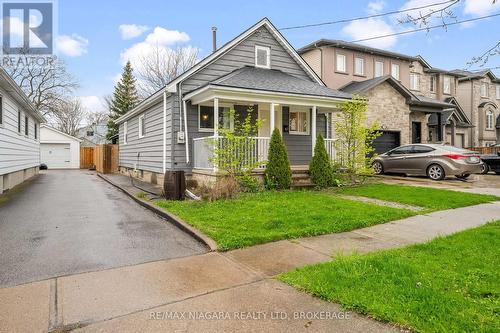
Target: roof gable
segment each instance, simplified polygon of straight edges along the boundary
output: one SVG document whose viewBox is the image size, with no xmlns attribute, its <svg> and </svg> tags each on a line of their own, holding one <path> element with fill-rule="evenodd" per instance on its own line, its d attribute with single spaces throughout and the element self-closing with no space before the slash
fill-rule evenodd
<svg viewBox="0 0 500 333">
<path fill-rule="evenodd" d="M 45 124 L 41 124 L 40 126 L 41 130 L 46 130 L 50 131 L 56 134 L 66 138 L 74 140 L 80 142 L 82 142 L 82 140 L 58 130 Z M 40 140 L 41 142 L 45 141 L 43 137 L 42 139 L 42 131 L 41 131 L 40 136 Z"/>
</svg>

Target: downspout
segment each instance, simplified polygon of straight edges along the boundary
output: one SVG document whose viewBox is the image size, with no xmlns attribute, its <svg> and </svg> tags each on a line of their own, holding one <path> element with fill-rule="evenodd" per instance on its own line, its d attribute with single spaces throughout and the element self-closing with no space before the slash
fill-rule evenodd
<svg viewBox="0 0 500 333">
<path fill-rule="evenodd" d="M 166 104 L 167 100 L 167 96 L 166 89 L 163 93 L 163 174 L 165 174 L 166 170 L 166 148 L 167 144 L 166 131 L 167 110 Z"/>
<path fill-rule="evenodd" d="M 471 118 L 471 122 L 474 126 L 475 123 L 475 113 L 473 109 L 474 100 L 473 102 L 474 94 L 474 88 L 473 81 L 474 80 L 470 79 L 470 83 L 471 87 L 470 92 L 471 90 L 470 102 Z M 475 127 L 472 127 L 471 126 L 470 132 L 471 136 L 470 141 L 471 147 L 475 147 L 476 146 L 475 133 L 475 128 L 479 124 L 476 124 Z"/>
<path fill-rule="evenodd" d="M 187 122 L 187 113 L 186 102 L 184 99 L 182 105 L 183 105 L 184 117 L 185 136 L 185 142 L 186 148 L 185 146 L 186 160 L 186 164 L 189 164 L 190 162 L 189 147 L 189 141 L 188 132 L 187 127 L 188 129 Z"/>
</svg>

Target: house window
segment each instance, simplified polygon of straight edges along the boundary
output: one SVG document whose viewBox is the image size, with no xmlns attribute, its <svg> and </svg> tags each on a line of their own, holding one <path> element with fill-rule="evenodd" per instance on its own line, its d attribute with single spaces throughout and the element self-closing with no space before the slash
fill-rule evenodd
<svg viewBox="0 0 500 333">
<path fill-rule="evenodd" d="M 496 99 L 500 99 L 500 85 L 496 85 Z M 1 102 L 1 98 L 0 96 L 0 100 Z M 0 118 L 0 122 L 1 124 L 1 120 Z M 1 110 L 0 113 L 1 115 Z"/>
<path fill-rule="evenodd" d="M 375 77 L 380 77 L 384 75 L 384 63 L 379 61 L 376 61 L 375 64 Z"/>
<path fill-rule="evenodd" d="M 430 92 L 436 92 L 436 77 L 435 75 L 431 75 L 430 78 L 430 88 L 429 86 Z"/>
<path fill-rule="evenodd" d="M 336 71 L 345 73 L 346 71 L 346 56 L 342 54 L 337 54 L 336 57 Z"/>
<path fill-rule="evenodd" d="M 145 120 L 145 116 L 144 114 L 139 117 L 139 138 L 141 138 L 145 136 L 146 132 Z"/>
<path fill-rule="evenodd" d="M 354 74 L 357 75 L 364 75 L 364 60 L 365 59 L 356 57 L 355 60 Z"/>
<path fill-rule="evenodd" d="M 18 129 L 18 133 L 21 133 L 21 112 L 22 111 L 18 110 L 17 124 L 18 126 L 17 131 Z"/>
<path fill-rule="evenodd" d="M 86 135 L 87 136 L 89 137 L 94 136 L 94 131 L 92 130 L 87 130 Z"/>
<path fill-rule="evenodd" d="M 213 106 L 209 106 L 199 105 L 198 112 L 199 110 L 199 132 L 210 132 L 214 130 L 214 117 Z M 231 117 L 230 112 L 230 107 L 219 107 L 219 124 L 222 124 L 222 128 L 233 129 L 234 127 L 234 118 Z"/>
<path fill-rule="evenodd" d="M 0 97 L 0 125 L 4 124 L 3 123 L 3 99 L 1 95 Z"/>
<path fill-rule="evenodd" d="M 493 129 L 493 125 L 494 115 L 493 111 L 489 110 L 486 113 L 486 129 L 491 130 Z"/>
<path fill-rule="evenodd" d="M 28 116 L 25 115 L 24 122 L 24 132 L 25 136 L 28 136 L 29 134 L 29 120 Z"/>
<path fill-rule="evenodd" d="M 289 133 L 299 135 L 309 135 L 309 112 L 305 110 L 301 110 L 299 111 L 295 110 L 289 112 Z"/>
<path fill-rule="evenodd" d="M 480 89 L 481 97 L 488 97 L 488 86 L 486 82 L 482 82 L 481 85 Z"/>
<path fill-rule="evenodd" d="M 34 123 L 34 139 L 37 140 L 38 138 L 38 128 L 37 123 Z"/>
<path fill-rule="evenodd" d="M 413 90 L 420 90 L 420 78 L 419 74 L 413 73 L 411 73 L 410 76 L 410 89 Z"/>
<path fill-rule="evenodd" d="M 127 144 L 128 138 L 128 123 L 126 122 L 124 122 L 123 127 L 123 143 L 126 144 Z"/>
<path fill-rule="evenodd" d="M 446 94 L 450 94 L 451 92 L 451 81 L 450 77 L 446 76 L 443 79 L 443 93 Z"/>
<path fill-rule="evenodd" d="M 255 45 L 255 67 L 266 68 L 270 69 L 270 48 L 268 47 L 263 46 Z"/>
<path fill-rule="evenodd" d="M 400 76 L 400 66 L 397 64 L 392 64 L 391 67 L 391 74 L 394 79 L 399 80 Z"/>
</svg>

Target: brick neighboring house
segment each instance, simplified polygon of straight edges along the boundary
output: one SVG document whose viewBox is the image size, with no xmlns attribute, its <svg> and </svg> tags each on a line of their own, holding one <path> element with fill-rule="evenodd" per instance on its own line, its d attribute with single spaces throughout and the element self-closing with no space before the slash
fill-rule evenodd
<svg viewBox="0 0 500 333">
<path fill-rule="evenodd" d="M 380 123 L 382 135 L 375 141 L 375 149 L 379 154 L 401 144 L 433 142 L 445 142 L 458 146 L 465 146 L 469 144 L 468 133 L 472 123 L 458 102 L 456 92 L 458 81 L 462 74 L 433 68 L 420 55 L 416 57 L 342 41 L 321 39 L 297 50 L 304 59 L 322 79 L 328 87 L 355 94 L 360 94 L 368 97 L 368 122 L 376 120 Z"/>
<path fill-rule="evenodd" d="M 457 100 L 464 106 L 468 115 L 475 126 L 469 130 L 469 134 L 472 138 L 473 146 L 489 146 L 500 143 L 500 78 L 498 78 L 489 70 L 474 72 L 456 70 L 455 72 L 463 76 L 458 79 Z"/>
</svg>

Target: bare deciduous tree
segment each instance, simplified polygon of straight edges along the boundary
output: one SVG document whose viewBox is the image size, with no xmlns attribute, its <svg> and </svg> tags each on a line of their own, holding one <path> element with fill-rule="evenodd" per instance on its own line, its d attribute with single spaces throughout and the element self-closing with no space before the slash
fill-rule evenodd
<svg viewBox="0 0 500 333">
<path fill-rule="evenodd" d="M 398 19 L 399 24 L 412 24 L 422 28 L 427 28 L 427 31 L 430 31 L 431 20 L 436 18 L 441 20 L 443 29 L 447 30 L 448 19 L 456 20 L 457 18 L 452 9 L 464 0 L 451 0 L 448 2 L 442 3 L 439 8 L 431 9 L 424 11 L 420 11 L 416 14 L 406 14 L 406 16 Z M 476 57 L 472 57 L 470 61 L 467 62 L 466 67 L 469 68 L 474 65 L 481 67 L 486 65 L 491 57 L 498 55 L 500 55 L 500 41 L 497 43 L 482 54 Z M 497 0 L 491 0 L 491 5 L 493 5 L 499 1 Z"/>
<path fill-rule="evenodd" d="M 198 59 L 199 49 L 191 47 L 179 47 L 175 49 L 169 49 L 156 45 L 152 45 L 151 50 L 140 57 L 135 68 L 138 79 L 138 87 L 141 95 L 145 97 L 155 92 L 163 87 L 170 81 L 184 72 L 195 64 Z"/>
<path fill-rule="evenodd" d="M 85 109 L 81 105 L 80 101 L 76 99 L 68 101 L 59 100 L 55 105 L 54 109 L 52 113 L 53 119 L 57 128 L 61 131 L 68 134 L 73 136 L 77 135 L 78 130 L 81 126 L 83 121 L 87 115 Z"/>
<path fill-rule="evenodd" d="M 36 61 L 29 61 L 29 57 L 24 61 L 16 61 L 6 65 L 4 68 L 19 85 L 29 98 L 37 110 L 39 110 L 43 115 L 47 115 L 57 108 L 52 107 L 62 101 L 70 97 L 78 86 L 78 84 L 74 77 L 68 72 L 64 62 L 54 58 L 47 58 L 51 60 L 43 63 Z"/>
</svg>

